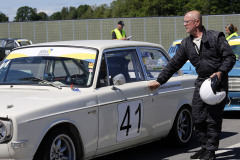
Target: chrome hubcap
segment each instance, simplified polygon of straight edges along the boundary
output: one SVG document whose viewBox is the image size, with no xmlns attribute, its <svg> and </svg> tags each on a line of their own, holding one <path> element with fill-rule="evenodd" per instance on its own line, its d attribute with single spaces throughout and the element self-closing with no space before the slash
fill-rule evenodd
<svg viewBox="0 0 240 160">
<path fill-rule="evenodd" d="M 56 137 L 51 146 L 50 156 L 50 160 L 75 160 L 75 149 L 74 145 L 72 141 L 68 136 L 63 134 L 64 135 L 58 135 L 60 136 Z"/>
</svg>

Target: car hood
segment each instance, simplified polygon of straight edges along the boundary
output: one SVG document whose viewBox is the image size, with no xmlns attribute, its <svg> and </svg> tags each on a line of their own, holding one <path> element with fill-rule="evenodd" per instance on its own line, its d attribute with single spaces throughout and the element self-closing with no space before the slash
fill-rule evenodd
<svg viewBox="0 0 240 160">
<path fill-rule="evenodd" d="M 49 114 L 57 112 L 60 112 L 64 110 L 69 110 L 81 106 L 79 103 L 80 97 L 85 97 L 89 91 L 85 89 L 79 89 L 79 91 L 74 91 L 69 88 L 64 88 L 60 89 L 52 87 L 40 87 L 42 88 L 35 87 L 11 86 L 0 86 L 0 102 L 1 100 L 0 109 L 0 117 L 7 118 L 15 117 L 19 116 L 30 115 L 33 113 L 40 115 L 41 114 Z"/>
<path fill-rule="evenodd" d="M 231 76 L 240 76 L 240 61 L 236 61 L 236 62 L 233 68 L 229 73 L 228 75 Z"/>
</svg>

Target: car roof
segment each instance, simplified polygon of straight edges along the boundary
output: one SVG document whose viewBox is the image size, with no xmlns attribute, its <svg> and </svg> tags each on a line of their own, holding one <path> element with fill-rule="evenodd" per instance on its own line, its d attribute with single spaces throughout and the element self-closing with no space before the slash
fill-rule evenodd
<svg viewBox="0 0 240 160">
<path fill-rule="evenodd" d="M 182 39 L 177 39 L 179 40 L 174 40 L 172 44 L 172 45 L 181 44 Z"/>
<path fill-rule="evenodd" d="M 240 45 L 240 36 L 238 36 L 236 37 L 231 38 L 228 42 L 230 46 L 231 44 L 231 46 L 234 45 Z M 176 44 L 180 44 L 182 40 L 183 39 L 177 39 L 179 40 L 174 40 L 171 46 L 169 47 L 176 45 Z"/>
<path fill-rule="evenodd" d="M 163 48 L 163 46 L 162 45 L 153 43 L 136 41 L 118 40 L 76 40 L 72 41 L 65 41 L 51 42 L 35 44 L 30 46 L 26 46 L 26 47 L 49 46 L 75 46 L 84 47 L 95 48 L 100 50 L 107 49 L 115 48 L 134 47 L 158 47 Z"/>
<path fill-rule="evenodd" d="M 5 41 L 10 40 L 24 41 L 30 41 L 28 39 L 20 38 L 4 38 L 0 39 L 1 40 L 7 40 Z"/>
</svg>

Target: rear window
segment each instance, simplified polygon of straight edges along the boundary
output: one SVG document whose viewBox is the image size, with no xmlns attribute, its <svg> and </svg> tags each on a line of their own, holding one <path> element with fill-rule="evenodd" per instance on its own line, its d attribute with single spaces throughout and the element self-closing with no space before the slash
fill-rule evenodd
<svg viewBox="0 0 240 160">
<path fill-rule="evenodd" d="M 24 46 L 32 44 L 29 42 L 31 41 L 19 41 L 17 42 L 21 45 L 19 46 Z"/>
<path fill-rule="evenodd" d="M 175 44 L 173 45 L 169 48 L 169 49 L 168 53 L 171 54 L 175 54 L 179 48 L 180 46 L 180 44 Z"/>
</svg>

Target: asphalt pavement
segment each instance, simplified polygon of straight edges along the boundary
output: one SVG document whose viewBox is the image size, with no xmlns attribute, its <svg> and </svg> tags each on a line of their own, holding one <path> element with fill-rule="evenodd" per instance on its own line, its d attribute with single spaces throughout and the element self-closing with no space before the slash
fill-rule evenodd
<svg viewBox="0 0 240 160">
<path fill-rule="evenodd" d="M 192 140 L 188 146 L 183 148 L 175 148 L 174 144 L 170 144 L 167 142 L 161 140 L 153 142 L 136 147 L 128 149 L 108 155 L 96 158 L 93 160 L 189 160 L 190 156 L 200 149 L 196 138 L 194 134 Z M 231 113 L 225 113 L 224 116 L 222 131 L 219 149 L 216 153 L 217 160 L 240 160 L 240 133 L 239 135 L 240 129 L 240 112 L 235 112 Z"/>
</svg>

